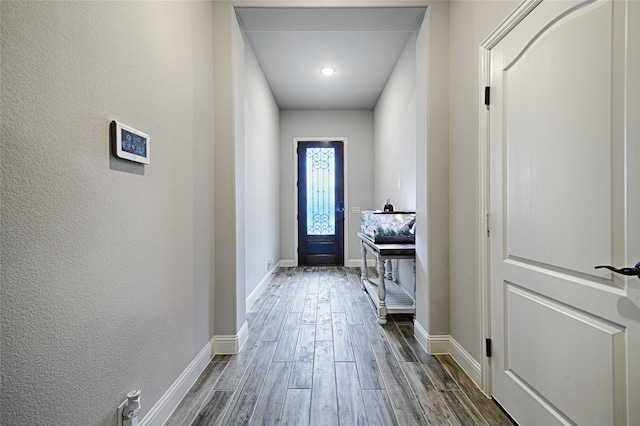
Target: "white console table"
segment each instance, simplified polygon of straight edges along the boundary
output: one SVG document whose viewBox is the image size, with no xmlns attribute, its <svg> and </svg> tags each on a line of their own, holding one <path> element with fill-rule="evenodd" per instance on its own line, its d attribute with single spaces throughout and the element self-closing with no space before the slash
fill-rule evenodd
<svg viewBox="0 0 640 426">
<path fill-rule="evenodd" d="M 392 280 L 386 279 L 385 263 L 386 259 L 413 259 L 414 278 L 415 276 L 415 244 L 376 244 L 363 234 L 358 232 L 357 237 L 361 240 L 362 250 L 362 270 L 361 281 L 362 289 L 368 293 L 377 307 L 379 324 L 387 324 L 387 314 L 404 313 L 415 315 L 415 294 L 410 294 L 401 286 Z M 377 282 L 370 280 L 368 275 L 367 260 L 367 251 L 375 255 L 378 277 Z"/>
</svg>

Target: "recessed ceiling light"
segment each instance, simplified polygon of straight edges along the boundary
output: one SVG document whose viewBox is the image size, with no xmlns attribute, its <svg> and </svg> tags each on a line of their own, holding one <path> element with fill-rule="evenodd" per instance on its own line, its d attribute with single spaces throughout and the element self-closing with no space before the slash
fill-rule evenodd
<svg viewBox="0 0 640 426">
<path fill-rule="evenodd" d="M 331 67 L 323 67 L 321 70 L 321 72 L 323 75 L 328 76 L 332 75 L 335 71 L 335 69 Z"/>
</svg>

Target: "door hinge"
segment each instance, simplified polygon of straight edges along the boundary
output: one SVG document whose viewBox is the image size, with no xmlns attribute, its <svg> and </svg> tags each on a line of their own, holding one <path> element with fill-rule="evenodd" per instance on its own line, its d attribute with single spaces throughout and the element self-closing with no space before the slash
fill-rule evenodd
<svg viewBox="0 0 640 426">
<path fill-rule="evenodd" d="M 488 239 L 490 236 L 490 214 L 488 213 L 486 213 L 485 223 L 486 227 L 487 237 Z"/>
<path fill-rule="evenodd" d="M 492 356 L 491 345 L 491 339 L 487 338 L 485 341 L 485 349 L 486 357 L 490 357 Z"/>
<path fill-rule="evenodd" d="M 490 104 L 490 86 L 485 86 L 484 99 L 484 105 L 489 106 Z"/>
</svg>

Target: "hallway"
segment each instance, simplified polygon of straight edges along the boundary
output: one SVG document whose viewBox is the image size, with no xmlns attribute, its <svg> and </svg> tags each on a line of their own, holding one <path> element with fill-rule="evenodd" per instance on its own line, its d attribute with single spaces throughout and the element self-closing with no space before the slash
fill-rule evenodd
<svg viewBox="0 0 640 426">
<path fill-rule="evenodd" d="M 166 425 L 332 425 L 511 425 L 510 421 L 493 402 L 482 394 L 449 356 L 431 356 L 425 353 L 413 336 L 413 324 L 407 316 L 390 316 L 391 321 L 385 326 L 378 325 L 372 304 L 360 287 L 360 268 L 320 267 L 279 268 L 265 291 L 248 313 L 249 337 L 241 352 L 235 355 L 216 356 L 176 410 Z"/>
</svg>

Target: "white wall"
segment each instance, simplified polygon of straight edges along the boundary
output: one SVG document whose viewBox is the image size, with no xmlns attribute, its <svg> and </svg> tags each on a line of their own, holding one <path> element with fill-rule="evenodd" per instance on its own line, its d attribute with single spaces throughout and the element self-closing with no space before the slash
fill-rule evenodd
<svg viewBox="0 0 640 426">
<path fill-rule="evenodd" d="M 409 39 L 374 109 L 374 162 L 376 172 L 374 178 L 374 190 L 375 208 L 382 209 L 387 199 L 390 199 L 395 211 L 415 211 L 416 207 L 416 48 L 417 31 Z M 397 281 L 410 293 L 414 293 L 414 262 L 410 260 L 399 260 L 393 264 L 398 270 Z"/>
<path fill-rule="evenodd" d="M 355 235 L 360 229 L 360 214 L 351 214 L 352 207 L 356 206 L 366 210 L 374 207 L 373 186 L 373 111 L 367 110 L 282 110 L 280 114 L 280 254 L 283 261 L 293 263 L 297 242 L 294 243 L 294 227 L 298 225 L 295 216 L 297 207 L 294 203 L 295 179 L 297 173 L 294 169 L 295 154 L 294 145 L 294 137 L 344 137 L 348 138 L 345 148 L 345 239 L 349 247 L 345 254 L 345 264 L 351 263 L 355 266 L 361 266 L 361 255 L 359 241 Z"/>
<path fill-rule="evenodd" d="M 230 343 L 229 347 L 215 349 L 224 352 L 236 351 L 241 346 L 243 333 L 246 329 L 245 209 L 244 116 L 244 63 L 245 51 L 243 38 L 231 2 L 214 2 L 213 52 L 214 62 L 213 78 L 215 88 L 213 124 L 214 134 L 214 215 L 216 219 L 214 223 L 214 246 L 215 308 L 213 312 L 214 333 Z"/>
<path fill-rule="evenodd" d="M 451 0 L 449 4 L 450 25 L 449 29 L 450 97 L 449 122 L 450 142 L 449 147 L 450 159 L 449 183 L 450 213 L 450 307 L 450 335 L 478 362 L 482 356 L 480 308 L 479 239 L 479 177 L 478 124 L 481 103 L 479 81 L 479 45 L 517 5 L 518 1 L 467 1 Z"/>
<path fill-rule="evenodd" d="M 215 333 L 234 335 L 244 322 L 245 278 L 245 231 L 257 224 L 251 212 L 246 214 L 238 231 L 236 221 L 237 200 L 242 208 L 253 188 L 250 175 L 245 178 L 244 162 L 253 161 L 235 137 L 269 125 L 232 88 L 245 84 L 238 69 L 245 60 L 237 28 L 233 27 L 231 3 L 215 2 L 214 26 L 209 2 L 0 2 L 2 41 L 1 215 L 1 272 L 2 424 L 65 424 L 71 417 L 76 424 L 114 425 L 116 407 L 129 389 L 143 389 L 143 417 Z M 416 209 L 418 213 L 418 321 L 431 334 L 450 333 L 477 360 L 481 355 L 477 248 L 478 222 L 478 44 L 517 5 L 516 1 L 466 1 L 432 2 L 427 18 L 417 42 L 416 129 Z M 283 111 L 280 122 L 280 258 L 293 260 L 293 136 L 348 136 L 349 259 L 360 259 L 359 247 L 355 238 L 360 216 L 350 214 L 352 205 L 364 208 L 380 206 L 373 192 L 373 111 Z M 111 158 L 107 128 L 113 118 L 151 134 L 152 164 L 143 168 Z M 212 74 L 216 80 L 216 178 L 211 165 Z M 228 124 L 247 106 L 256 123 L 237 129 Z M 246 259 L 246 282 L 254 282 L 252 262 Z M 215 182 L 217 214 L 213 222 L 211 193 Z M 210 240 L 215 222 L 217 251 Z M 134 323 L 133 334 L 125 332 Z"/>
<path fill-rule="evenodd" d="M 244 250 L 246 262 L 246 297 L 249 297 L 268 272 L 280 258 L 279 233 L 279 166 L 280 162 L 279 137 L 279 110 L 249 42 L 245 40 L 244 80 L 245 84 L 244 121 L 245 133 L 245 220 L 246 226 Z M 269 261 L 274 263 L 267 267 Z"/>
<path fill-rule="evenodd" d="M 416 336 L 430 352 L 443 350 L 430 342 L 432 337 L 445 336 L 449 335 L 448 228 L 448 44 L 448 2 L 432 2 L 428 8 L 416 42 L 416 142 L 416 308 L 416 330 L 426 332 L 429 338 L 426 342 L 424 335 Z"/>
<path fill-rule="evenodd" d="M 143 417 L 213 336 L 209 321 L 212 278 L 210 271 L 211 246 L 210 237 L 210 158 L 212 102 L 212 5 L 206 2 L 1 2 L 2 58 L 2 126 L 1 130 L 2 262 L 1 338 L 2 356 L 2 425 L 51 424 L 115 425 L 116 408 L 129 390 L 142 389 Z M 109 124 L 114 118 L 151 135 L 151 164 L 144 167 L 112 158 L 109 143 Z"/>
<path fill-rule="evenodd" d="M 382 209 L 387 199 L 390 199 L 396 211 L 415 211 L 416 205 L 416 60 L 416 33 L 410 37 L 374 109 L 374 161 L 376 173 L 374 179 L 375 196 L 374 201 L 377 208 Z"/>
</svg>

